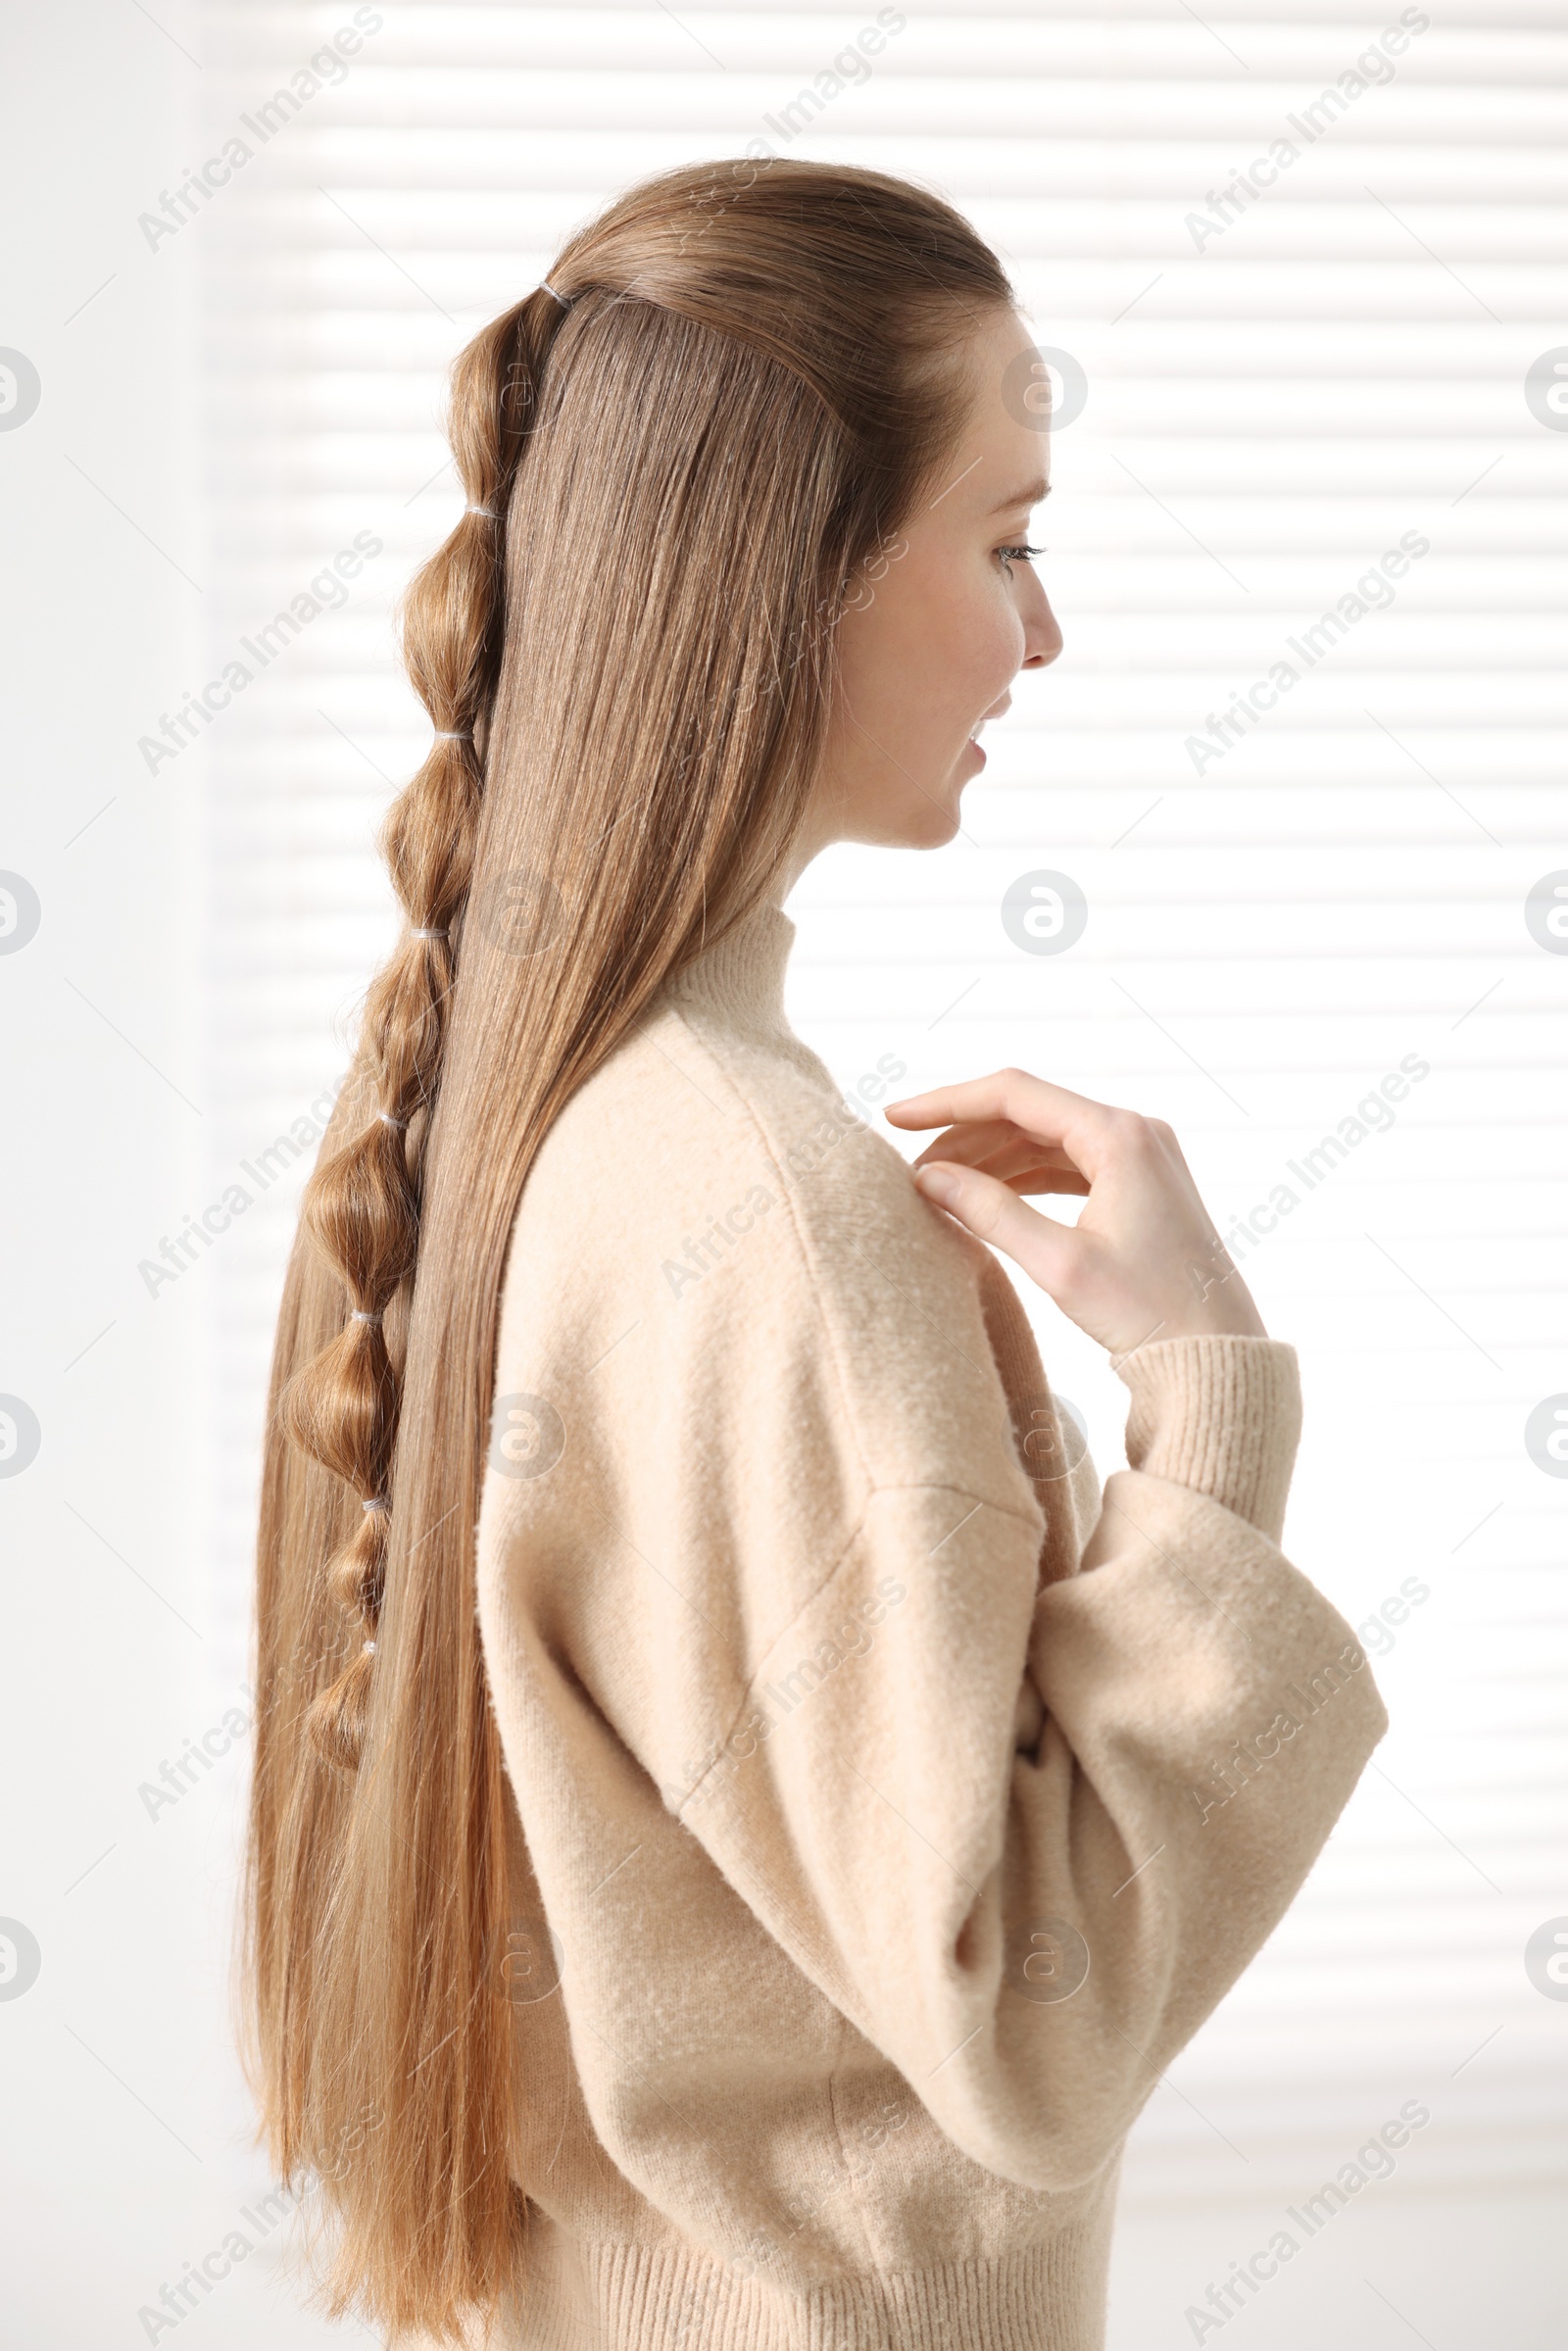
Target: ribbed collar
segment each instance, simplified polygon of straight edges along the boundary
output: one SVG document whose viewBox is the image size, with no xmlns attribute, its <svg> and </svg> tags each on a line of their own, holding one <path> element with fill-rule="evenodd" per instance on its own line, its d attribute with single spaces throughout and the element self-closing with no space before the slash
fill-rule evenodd
<svg viewBox="0 0 1568 2351">
<path fill-rule="evenodd" d="M 674 1002 L 694 1004 L 737 1028 L 754 1032 L 790 1033 L 784 1009 L 784 981 L 797 927 L 780 906 L 764 901 L 754 906 L 725 936 L 682 968 L 662 991 Z"/>
</svg>

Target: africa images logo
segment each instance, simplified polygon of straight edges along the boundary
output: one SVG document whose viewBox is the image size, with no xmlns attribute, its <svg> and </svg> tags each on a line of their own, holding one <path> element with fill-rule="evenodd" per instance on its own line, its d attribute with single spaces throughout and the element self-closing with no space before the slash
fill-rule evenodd
<svg viewBox="0 0 1568 2351">
<path fill-rule="evenodd" d="M 37 368 L 25 355 L 15 349 L 0 347 L 0 431 L 15 430 L 25 424 L 36 411 L 41 395 L 41 383 Z"/>
</svg>

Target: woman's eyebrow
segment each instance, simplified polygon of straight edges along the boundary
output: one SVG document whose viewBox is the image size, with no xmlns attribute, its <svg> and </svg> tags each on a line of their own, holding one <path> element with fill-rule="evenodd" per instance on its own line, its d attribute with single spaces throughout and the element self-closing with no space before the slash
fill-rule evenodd
<svg viewBox="0 0 1568 2351">
<path fill-rule="evenodd" d="M 1035 505 L 1050 495 L 1052 485 L 1043 477 L 1037 476 L 1001 501 L 990 511 L 994 514 L 1023 504 Z"/>
</svg>

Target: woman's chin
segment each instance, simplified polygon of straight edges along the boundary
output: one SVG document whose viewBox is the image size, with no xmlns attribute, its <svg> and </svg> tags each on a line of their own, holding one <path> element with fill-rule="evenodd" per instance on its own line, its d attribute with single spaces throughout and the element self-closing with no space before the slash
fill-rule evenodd
<svg viewBox="0 0 1568 2351">
<path fill-rule="evenodd" d="M 838 837 L 873 845 L 923 850 L 943 846 L 954 839 L 961 829 L 961 793 L 977 770 L 976 763 L 961 756 L 945 778 L 935 777 L 902 793 L 897 804 L 878 811 L 871 821 Z"/>
<path fill-rule="evenodd" d="M 977 741 L 969 738 L 949 773 L 946 785 L 939 797 L 943 805 L 952 810 L 953 830 L 958 829 L 961 796 L 965 787 L 976 779 L 987 763 L 985 751 Z"/>
<path fill-rule="evenodd" d="M 921 829 L 921 846 L 942 847 L 958 835 L 961 829 L 959 798 L 962 787 L 961 782 L 950 782 L 940 803 L 934 798 L 927 806 Z"/>
</svg>

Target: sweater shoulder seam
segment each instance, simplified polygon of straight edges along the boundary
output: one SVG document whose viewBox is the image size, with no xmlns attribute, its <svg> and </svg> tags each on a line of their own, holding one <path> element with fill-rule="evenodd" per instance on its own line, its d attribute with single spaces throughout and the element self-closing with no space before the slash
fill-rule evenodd
<svg viewBox="0 0 1568 2351">
<path fill-rule="evenodd" d="M 1032 1525 L 1030 1515 L 950 1481 L 880 1481 L 871 1474 L 856 1418 L 853 1385 L 845 1374 L 837 1318 L 828 1310 L 828 1292 L 819 1277 L 817 1262 L 800 1219 L 788 1184 L 782 1190 L 798 1255 L 807 1275 L 813 1305 L 831 1352 L 834 1379 L 843 1404 L 864 1487 L 864 1505 L 850 1538 L 863 1525 L 865 1511 L 877 1494 L 904 1491 L 949 1491 Z M 732 1093 L 761 1144 L 771 1165 L 779 1164 L 772 1138 L 749 1091 L 741 1086 L 730 1068 L 675 1003 L 668 1008 Z M 837 1571 L 837 1563 L 818 1588 L 819 1592 Z M 992 1349 L 993 1366 L 1001 1375 Z"/>
<path fill-rule="evenodd" d="M 973 1487 L 949 1480 L 927 1480 L 882 1481 L 874 1483 L 867 1497 L 867 1506 L 879 1496 L 900 1494 L 943 1493 L 952 1494 L 1013 1519 L 1022 1525 L 1033 1527 L 1036 1521 L 1030 1514 L 990 1495 L 977 1493 Z"/>
</svg>

